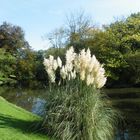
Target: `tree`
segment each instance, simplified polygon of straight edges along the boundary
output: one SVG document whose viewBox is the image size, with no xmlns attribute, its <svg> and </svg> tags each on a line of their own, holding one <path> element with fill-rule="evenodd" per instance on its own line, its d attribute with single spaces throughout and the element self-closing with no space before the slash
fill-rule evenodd
<svg viewBox="0 0 140 140">
<path fill-rule="evenodd" d="M 129 71 L 128 77 L 129 77 L 128 81 L 129 83 L 133 83 L 133 85 L 140 85 L 140 51 L 136 51 L 135 53 L 131 54 L 130 54 L 126 57 L 126 61 L 127 61 L 129 67 L 128 71 Z M 131 73 L 132 76 L 130 76 Z"/>
<path fill-rule="evenodd" d="M 24 33 L 21 27 L 17 26 L 4 22 L 0 27 L 0 56 L 1 60 L 0 61 L 1 71 L 1 75 L 0 77 L 3 78 L 7 79 L 10 78 L 14 78 L 14 80 L 20 81 L 26 79 L 32 79 L 34 76 L 33 70 L 34 68 L 34 60 L 33 62 L 34 57 L 33 52 L 30 48 L 29 44 L 28 43 L 25 39 L 24 37 Z"/>
<path fill-rule="evenodd" d="M 22 29 L 20 28 L 22 27 L 16 26 L 15 26 L 11 24 L 4 22 L 0 27 L 0 48 L 5 48 L 6 51 L 16 54 L 17 53 L 22 49 L 26 49 L 31 47 L 29 45 L 28 43 L 25 39 L 24 37 L 24 33 Z"/>
<path fill-rule="evenodd" d="M 11 55 L 10 53 L 5 51 L 5 49 L 1 48 L 0 49 L 0 85 L 3 84 L 12 83 L 10 84 L 15 83 L 17 82 L 15 80 L 16 76 L 14 75 L 16 64 L 16 57 Z"/>
<path fill-rule="evenodd" d="M 136 13 L 138 14 L 133 14 L 124 20 L 119 21 L 115 21 L 117 22 L 110 24 L 107 28 L 106 26 L 105 30 L 111 33 L 116 37 L 118 45 L 116 49 L 117 49 L 122 53 L 124 53 L 122 54 L 134 52 L 138 49 L 140 49 L 140 13 Z"/>
<path fill-rule="evenodd" d="M 48 83 L 48 77 L 45 70 L 43 63 L 44 59 L 45 51 L 41 50 L 36 52 L 35 53 L 35 61 L 34 59 L 35 63 L 35 76 L 36 80 L 42 84 L 42 85 L 46 86 Z"/>
<path fill-rule="evenodd" d="M 71 14 L 66 16 L 66 22 L 63 27 L 61 27 L 56 29 L 51 32 L 46 36 L 49 41 L 51 45 L 51 47 L 57 48 L 61 48 L 66 46 L 70 46 L 77 47 L 77 46 L 81 47 L 81 43 L 82 41 L 90 36 L 90 32 L 93 31 L 94 27 L 91 22 L 91 18 L 88 16 L 82 11 L 81 11 L 76 14 L 78 15 L 76 15 L 72 13 Z M 77 50 L 79 49 L 74 48 Z"/>
<path fill-rule="evenodd" d="M 67 15 L 66 25 L 63 29 L 63 34 L 64 32 L 66 39 L 65 37 L 64 43 L 66 47 L 73 46 L 76 52 L 79 52 L 81 49 L 86 48 L 90 48 L 92 54 L 95 54 L 98 59 L 99 59 L 101 63 L 104 63 L 104 66 L 106 70 L 106 74 L 108 78 L 107 84 L 111 86 L 116 85 L 129 85 L 127 84 L 133 85 L 139 81 L 137 77 L 139 72 L 138 67 L 137 65 L 139 61 L 130 61 L 134 58 L 139 59 L 138 55 L 137 55 L 140 51 L 140 13 L 130 15 L 130 16 L 125 19 L 121 20 L 117 20 L 116 22 L 112 23 L 109 25 L 105 26 L 104 25 L 102 29 L 96 28 L 91 23 L 91 19 L 87 16 L 85 16 L 84 12 L 79 13 L 78 15 L 72 14 L 68 16 Z M 52 48 L 47 51 L 47 55 L 52 54 L 57 56 L 58 52 L 57 49 Z M 132 75 L 131 73 L 135 73 L 135 76 Z M 63 37 L 61 36 L 61 41 Z"/>
<path fill-rule="evenodd" d="M 72 46 L 75 42 L 85 39 L 86 37 L 87 39 L 88 34 L 87 34 L 90 29 L 94 27 L 91 22 L 91 18 L 84 13 L 84 11 L 81 11 L 76 14 L 71 13 L 70 15 L 67 15 L 66 26 L 65 28 L 67 36 L 69 37 L 69 41 Z"/>
<path fill-rule="evenodd" d="M 65 31 L 63 27 L 61 27 L 59 28 L 54 30 L 47 35 L 47 37 L 51 45 L 51 47 L 56 48 L 61 48 L 65 46 L 66 36 Z"/>
</svg>

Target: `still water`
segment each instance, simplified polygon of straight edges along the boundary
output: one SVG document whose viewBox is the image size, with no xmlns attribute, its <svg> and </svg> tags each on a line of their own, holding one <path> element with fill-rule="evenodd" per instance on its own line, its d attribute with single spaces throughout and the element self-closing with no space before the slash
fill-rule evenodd
<svg viewBox="0 0 140 140">
<path fill-rule="evenodd" d="M 47 95 L 46 89 L 41 89 L 37 90 L 29 89 L 13 88 L 4 87 L 0 87 L 0 96 L 4 97 L 7 100 L 12 103 L 16 104 L 16 105 L 21 107 L 33 113 L 41 116 L 42 114 L 43 116 L 44 109 L 45 108 L 43 108 L 46 102 L 47 98 L 46 99 Z"/>
<path fill-rule="evenodd" d="M 103 92 L 107 93 L 115 108 L 119 109 L 121 111 L 123 119 L 123 123 L 121 123 L 119 128 L 118 131 L 118 135 L 116 139 L 117 140 L 140 140 L 140 88 L 121 88 L 119 89 L 104 89 Z"/>
<path fill-rule="evenodd" d="M 125 88 L 121 89 L 105 89 L 101 92 L 105 93 L 103 92 L 107 93 L 114 106 L 122 112 L 122 115 L 124 119 L 123 123 L 121 123 L 119 128 L 118 129 L 117 135 L 115 140 L 140 140 L 140 88 Z M 23 89 L 17 88 L 19 89 L 4 87 L 0 87 L 0 96 L 2 96 L 9 101 L 15 104 L 24 108 L 29 111 L 42 116 L 45 111 L 44 108 L 43 108 L 47 100 L 47 90 L 45 89 L 34 90 L 32 89 Z"/>
</svg>

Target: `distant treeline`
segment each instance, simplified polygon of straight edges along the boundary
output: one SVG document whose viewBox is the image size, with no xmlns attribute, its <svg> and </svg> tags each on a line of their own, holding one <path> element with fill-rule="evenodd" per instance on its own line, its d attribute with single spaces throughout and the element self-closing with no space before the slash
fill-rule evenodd
<svg viewBox="0 0 140 140">
<path fill-rule="evenodd" d="M 25 39 L 23 30 L 19 26 L 15 26 L 11 24 L 4 22 L 0 27 L 0 85 L 22 86 L 39 87 L 46 87 L 48 84 L 48 78 L 47 74 L 44 69 L 43 62 L 44 57 L 48 57 L 49 55 L 60 56 L 65 64 L 65 59 L 64 55 L 67 48 L 71 47 L 72 45 L 77 53 L 82 49 L 85 48 L 85 49 L 89 48 L 92 54 L 95 54 L 98 59 L 104 65 L 108 79 L 106 86 L 109 87 L 119 87 L 136 86 L 140 86 L 140 13 L 130 15 L 129 17 L 117 21 L 108 25 L 103 26 L 101 29 L 95 26 L 91 23 L 91 19 L 83 13 L 76 16 L 72 13 L 67 19 L 67 23 L 64 24 L 66 25 L 57 29 L 46 35 L 46 39 L 50 40 L 51 47 L 47 50 L 34 51 L 29 44 Z"/>
</svg>

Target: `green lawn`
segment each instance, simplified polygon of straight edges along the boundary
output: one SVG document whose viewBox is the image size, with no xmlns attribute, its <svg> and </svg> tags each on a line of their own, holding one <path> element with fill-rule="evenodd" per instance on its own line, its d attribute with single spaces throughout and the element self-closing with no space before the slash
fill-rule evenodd
<svg viewBox="0 0 140 140">
<path fill-rule="evenodd" d="M 6 101 L 6 100 L 1 97 L 0 98 L 0 140 L 49 140 L 49 138 L 39 130 L 39 123 L 41 120 L 41 118 L 37 116 L 30 113 L 31 112 L 26 111 L 23 109 Z"/>
</svg>

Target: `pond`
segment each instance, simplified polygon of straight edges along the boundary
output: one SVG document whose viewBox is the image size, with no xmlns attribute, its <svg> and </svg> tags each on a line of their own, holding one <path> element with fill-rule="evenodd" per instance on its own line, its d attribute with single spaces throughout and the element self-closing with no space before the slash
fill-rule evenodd
<svg viewBox="0 0 140 140">
<path fill-rule="evenodd" d="M 21 107 L 35 114 L 42 116 L 44 111 L 44 108 L 43 108 L 45 104 L 47 99 L 46 100 L 47 94 L 46 89 L 41 89 L 37 90 L 36 88 L 36 90 L 30 89 L 12 88 L 4 87 L 0 87 L 0 96 L 4 97 L 7 100 L 12 103 L 16 104 L 16 105 Z"/>
<path fill-rule="evenodd" d="M 107 94 L 110 98 L 110 99 L 115 107 L 121 111 L 124 121 L 124 123 L 122 124 L 120 124 L 120 126 L 118 130 L 118 138 L 117 136 L 116 140 L 140 140 L 140 88 L 122 88 L 118 89 L 104 89 L 103 92 L 107 93 Z"/>
<path fill-rule="evenodd" d="M 124 119 L 124 123 L 122 123 L 118 129 L 117 136 L 115 140 L 140 140 L 140 88 L 123 88 L 119 89 L 103 89 L 102 92 L 105 93 L 103 92 L 107 93 L 114 106 L 120 110 Z M 43 115 L 44 110 L 43 106 L 45 105 L 47 98 L 47 90 L 45 89 L 34 90 L 32 89 L 25 89 L 17 88 L 19 89 L 4 87 L 0 87 L 0 96 L 2 96 L 9 101 L 15 104 L 24 108 L 29 111 L 41 116 Z"/>
</svg>

